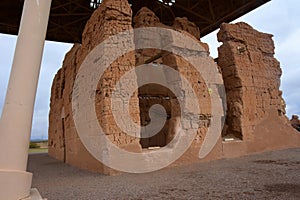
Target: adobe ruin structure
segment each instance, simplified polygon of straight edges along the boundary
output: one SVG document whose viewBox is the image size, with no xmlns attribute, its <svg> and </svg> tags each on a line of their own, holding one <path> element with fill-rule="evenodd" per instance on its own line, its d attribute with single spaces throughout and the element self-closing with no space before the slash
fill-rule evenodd
<svg viewBox="0 0 300 200">
<path fill-rule="evenodd" d="M 114 172 L 110 169 L 105 167 L 100 163 L 95 161 L 82 145 L 74 128 L 74 124 L 70 110 L 68 98 L 74 99 L 68 95 L 71 90 L 72 79 L 77 73 L 80 64 L 91 48 L 106 37 L 124 29 L 127 30 L 132 28 L 131 12 L 127 2 L 123 6 L 116 0 L 116 6 L 107 6 L 108 0 L 104 0 L 107 9 L 102 8 L 103 13 L 93 14 L 101 18 L 97 19 L 92 17 L 83 35 L 83 30 L 88 20 L 96 8 L 102 4 L 102 0 L 28 0 L 20 1 L 2 0 L 0 8 L 0 33 L 18 35 L 9 82 L 0 122 L 0 141 L 1 145 L 0 158 L 0 199 L 42 199 L 37 190 L 31 189 L 32 173 L 26 171 L 28 156 L 28 149 L 31 131 L 35 100 L 45 40 L 73 43 L 79 43 L 83 45 L 75 45 L 66 58 L 63 69 L 57 75 L 52 94 L 50 138 L 52 142 L 50 149 L 51 155 L 79 167 L 109 174 Z M 210 33 L 220 27 L 221 23 L 231 21 L 261 6 L 271 0 L 255 0 L 229 1 L 225 5 L 222 0 L 201 0 L 197 1 L 185 0 L 151 0 L 147 1 L 129 0 L 132 11 L 134 17 L 142 7 L 146 7 L 153 11 L 159 18 L 161 23 L 177 29 L 183 29 L 196 36 L 195 43 L 199 45 L 198 31 L 196 27 L 200 28 L 202 36 Z M 173 129 L 178 122 L 178 118 L 167 100 L 171 99 L 163 92 L 161 87 L 154 90 L 151 85 L 152 94 L 147 92 L 147 87 L 140 88 L 132 98 L 131 111 L 132 118 L 138 123 L 150 120 L 143 113 L 147 112 L 147 104 L 160 98 L 170 114 L 167 124 L 169 139 L 158 145 L 166 144 L 172 137 Z M 119 131 L 110 120 L 111 112 L 105 112 L 102 118 L 103 111 L 107 111 L 107 103 L 100 92 L 104 92 L 100 90 L 97 93 L 99 120 L 104 127 L 112 132 L 108 137 L 118 146 L 131 151 L 145 151 L 140 144 L 152 146 L 152 142 L 158 143 L 161 139 L 162 133 L 152 141 L 142 142 L 134 137 L 126 137 L 121 132 L 117 137 Z M 220 140 L 214 151 L 210 154 L 209 158 L 227 157 L 232 156 L 232 152 L 237 152 L 241 155 L 257 151 L 266 150 L 265 146 L 275 148 L 292 146 L 296 143 L 288 143 L 284 141 L 280 145 L 275 142 L 281 140 L 272 132 L 277 141 L 273 140 L 254 150 L 248 148 L 245 131 L 251 131 L 247 125 L 232 134 L 244 142 L 227 145 Z M 207 123 L 216 116 L 198 112 L 202 119 L 193 145 L 178 163 L 193 161 L 197 160 L 197 154 L 202 141 L 205 134 Z M 135 58 L 143 59 L 149 52 L 144 51 L 126 55 L 128 60 L 119 64 L 117 60 L 110 68 L 118 67 L 120 75 L 129 69 L 137 69 L 132 65 L 136 63 Z M 189 73 L 190 69 L 186 70 L 180 57 L 172 55 L 160 54 L 163 61 L 182 73 Z M 200 77 L 195 74 L 188 80 L 192 83 L 197 83 L 194 88 L 202 88 L 197 92 L 197 96 L 206 94 L 204 88 Z M 111 79 L 118 77 L 107 72 L 106 77 L 101 83 L 108 84 L 108 93 L 112 83 Z M 241 109 L 243 115 L 231 115 L 236 116 L 234 121 L 245 120 L 245 110 Z M 228 127 L 224 133 L 227 137 L 233 127 Z M 208 60 L 207 49 L 200 53 Z M 269 135 L 260 134 L 263 142 Z M 259 126 L 255 126 L 254 134 L 257 138 L 256 132 Z M 218 101 L 218 98 L 211 98 L 211 102 Z M 188 22 L 184 17 L 188 17 L 193 23 Z M 212 67 L 217 70 L 215 63 L 211 63 Z M 221 74 L 212 73 L 221 79 Z M 296 139 L 289 135 L 285 139 Z M 198 128 L 197 124 L 190 122 L 194 127 Z M 118 25 L 114 30 L 110 25 Z M 5 151 L 13 146 L 13 151 Z M 244 98 L 239 101 L 245 104 Z M 275 120 L 269 120 L 272 124 Z M 177 17 L 182 17 L 178 21 Z M 279 128 L 275 125 L 270 126 Z"/>
<path fill-rule="evenodd" d="M 279 90 L 281 73 L 280 64 L 274 57 L 274 43 L 272 39 L 272 35 L 258 32 L 246 23 L 239 23 L 235 24 L 222 24 L 217 38 L 223 44 L 219 49 L 219 56 L 216 63 L 212 63 L 213 67 L 218 67 L 223 78 L 227 97 L 227 113 L 223 132 L 212 152 L 204 160 L 235 157 L 257 152 L 299 146 L 300 142 L 300 136 L 290 125 L 285 115 L 285 106 L 281 91 Z M 193 37 L 196 42 L 203 46 L 209 57 L 209 46 L 200 41 L 200 29 L 186 18 L 176 18 L 171 27 L 160 22 L 159 18 L 150 10 L 144 7 L 133 17 L 129 2 L 121 0 L 104 0 L 86 24 L 82 37 L 82 44 L 75 44 L 66 56 L 62 67 L 55 76 L 52 88 L 49 121 L 49 155 L 57 159 L 80 168 L 107 174 L 117 173 L 94 158 L 83 145 L 76 130 L 72 112 L 72 93 L 75 79 L 82 62 L 92 49 L 109 37 L 123 31 L 141 27 L 161 27 L 176 30 Z M 112 143 L 128 151 L 141 152 L 151 147 L 164 147 L 173 137 L 178 115 L 178 103 L 175 96 L 168 89 L 158 85 L 146 85 L 138 89 L 131 98 L 130 105 L 130 113 L 133 121 L 143 126 L 149 123 L 148 111 L 151 106 L 158 103 L 164 106 L 168 115 L 168 119 L 162 130 L 156 136 L 141 139 L 127 135 L 116 124 L 111 109 L 111 96 L 113 88 L 122 75 L 139 65 L 149 62 L 153 64 L 157 63 L 166 65 L 180 72 L 191 84 L 196 92 L 201 112 L 198 113 L 201 118 L 196 136 L 191 146 L 185 154 L 173 164 L 179 164 L 200 161 L 198 154 L 210 124 L 211 114 L 211 104 L 209 90 L 200 74 L 187 61 L 180 57 L 160 50 L 147 49 L 129 53 L 113 62 L 100 79 L 97 90 L 95 106 L 99 123 Z"/>
</svg>

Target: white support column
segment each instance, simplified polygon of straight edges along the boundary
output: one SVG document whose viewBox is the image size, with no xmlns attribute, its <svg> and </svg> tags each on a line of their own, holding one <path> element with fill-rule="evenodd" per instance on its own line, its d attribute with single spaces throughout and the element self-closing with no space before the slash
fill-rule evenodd
<svg viewBox="0 0 300 200">
<path fill-rule="evenodd" d="M 1 119 L 0 120 L 0 200 L 18 200 L 29 196 L 31 186 L 32 174 L 27 172 L 26 173 L 28 154 L 28 150 L 32 123 L 32 119 L 38 81 L 43 51 L 51 4 L 51 0 L 24 0 L 23 12 L 20 25 L 18 38 L 7 92 Z"/>
</svg>

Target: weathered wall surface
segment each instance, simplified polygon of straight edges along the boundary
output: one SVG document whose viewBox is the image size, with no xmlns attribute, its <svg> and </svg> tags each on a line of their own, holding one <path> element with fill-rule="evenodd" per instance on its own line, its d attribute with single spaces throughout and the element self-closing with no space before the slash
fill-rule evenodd
<svg viewBox="0 0 300 200">
<path fill-rule="evenodd" d="M 127 0 L 104 0 L 99 8 L 95 11 L 86 25 L 83 35 L 82 45 L 75 45 L 66 56 L 61 70 L 57 73 L 52 87 L 50 120 L 49 131 L 49 154 L 58 159 L 77 166 L 94 171 L 103 172 L 109 174 L 113 172 L 93 158 L 82 144 L 76 130 L 72 114 L 72 92 L 78 69 L 85 58 L 92 49 L 107 38 L 120 32 L 132 29 L 132 12 Z M 127 135 L 118 129 L 113 119 L 111 111 L 109 109 L 111 92 L 117 80 L 127 71 L 135 67 L 135 60 L 134 53 L 130 53 L 118 59 L 113 63 L 109 67 L 99 81 L 95 104 L 100 123 L 112 142 L 120 146 L 130 145 L 138 147 L 138 140 Z M 131 115 L 134 121 L 139 122 L 139 115 L 137 94 L 131 98 Z M 109 43 L 107 49 L 109 52 Z"/>
<path fill-rule="evenodd" d="M 132 52 L 116 60 L 99 80 L 95 104 L 98 118 L 100 123 L 108 138 L 115 144 L 120 147 L 130 151 L 142 151 L 140 149 L 155 146 L 165 146 L 174 136 L 176 127 L 180 126 L 178 118 L 180 111 L 178 111 L 178 102 L 174 94 L 167 89 L 157 85 L 147 85 L 139 89 L 137 93 L 131 98 L 130 104 L 130 113 L 133 120 L 137 123 L 142 125 L 146 125 L 150 122 L 149 117 L 149 108 L 154 104 L 160 104 L 164 106 L 168 114 L 168 119 L 163 129 L 154 137 L 147 139 L 140 139 L 129 136 L 121 131 L 117 125 L 111 112 L 111 93 L 116 83 L 125 72 L 141 64 L 152 57 L 161 54 L 161 57 L 153 62 L 166 64 L 180 72 L 192 85 L 197 94 L 202 113 L 198 113 L 201 120 L 197 136 L 193 145 L 199 149 L 207 130 L 210 118 L 210 103 L 208 91 L 202 78 L 195 68 L 186 61 L 179 57 L 159 50 L 139 50 L 141 51 Z M 83 34 L 83 41 L 82 45 L 75 45 L 66 56 L 64 62 L 62 69 L 57 73 L 52 87 L 50 120 L 49 133 L 49 154 L 58 159 L 83 168 L 106 173 L 113 173 L 110 169 L 101 164 L 90 155 L 82 144 L 76 130 L 72 114 L 72 92 L 78 69 L 86 56 L 95 46 L 110 36 L 132 28 L 132 18 L 130 8 L 126 1 L 112 1 L 106 0 L 101 5 L 94 13 L 88 22 Z M 159 27 L 175 29 L 191 36 L 195 38 L 195 42 L 199 42 L 208 52 L 208 46 L 198 40 L 200 36 L 200 32 L 194 23 L 189 22 L 186 18 L 176 18 L 173 28 L 161 24 L 153 12 L 146 8 L 144 8 L 133 18 L 135 27 Z"/>
<path fill-rule="evenodd" d="M 270 112 L 275 111 L 278 113 L 278 117 L 285 119 L 285 106 L 282 97 L 282 93 L 279 89 L 280 84 L 281 70 L 279 62 L 274 57 L 274 43 L 272 39 L 272 35 L 259 32 L 255 30 L 246 23 L 239 23 L 235 24 L 223 24 L 218 35 L 218 41 L 223 43 L 219 50 L 218 64 L 221 68 L 227 95 L 227 101 L 228 109 L 226 123 L 228 129 L 224 131 L 224 135 L 233 135 L 241 139 L 248 140 L 252 139 L 255 126 L 259 124 L 263 118 L 267 116 Z"/>
<path fill-rule="evenodd" d="M 49 125 L 49 154 L 58 159 L 66 161 L 66 152 L 68 151 L 72 152 L 76 150 L 67 145 L 68 141 L 79 139 L 77 134 L 72 116 L 71 100 L 73 85 L 74 81 L 76 77 L 78 65 L 77 55 L 81 47 L 79 44 L 73 46 L 71 50 L 66 54 L 63 64 L 63 67 L 59 70 L 54 79 L 52 87 L 50 104 Z"/>
<path fill-rule="evenodd" d="M 211 113 L 210 109 L 211 105 L 209 93 L 204 81 L 200 74 L 190 63 L 179 56 L 159 50 L 148 49 L 136 50 L 136 66 L 143 64 L 155 57 L 158 58 L 152 62 L 160 64 L 163 64 L 176 70 L 189 81 L 196 93 L 197 99 L 199 103 L 201 112 L 199 115 L 201 122 L 199 125 L 198 133 L 196 138 L 190 149 L 186 154 L 189 158 L 192 154 L 196 157 L 198 153 L 195 153 L 200 147 L 206 134 L 210 119 Z M 179 122 L 180 112 L 177 98 L 169 89 L 156 85 L 147 85 L 139 89 L 140 112 L 141 120 L 141 124 L 146 125 L 149 121 L 149 108 L 153 105 L 157 103 L 164 106 L 168 115 L 168 119 L 163 129 L 156 135 L 150 138 L 142 139 L 141 143 L 143 147 L 156 146 L 164 146 L 172 140 L 175 133 L 176 127 L 180 126 Z M 188 35 L 195 39 L 195 43 L 198 43 L 204 47 L 206 55 L 209 55 L 207 44 L 200 42 L 200 29 L 186 18 L 176 18 L 172 28 L 161 23 L 158 17 L 150 10 L 144 7 L 138 12 L 133 21 L 136 28 L 145 27 L 155 27 L 166 28 L 176 30 Z M 175 80 L 175 77 L 167 77 L 167 74 L 163 74 L 167 82 L 170 80 Z M 191 149 L 197 149 L 195 152 L 191 153 Z M 177 81 L 181 82 L 181 78 L 179 76 Z M 155 67 L 155 64 L 153 65 L 148 67 Z"/>
<path fill-rule="evenodd" d="M 161 131 L 152 137 L 148 138 L 142 138 L 140 141 L 142 148 L 156 147 L 160 146 L 162 147 L 167 145 L 168 141 L 167 141 L 169 126 L 171 115 L 171 106 L 172 108 L 170 95 L 174 99 L 174 96 L 168 89 L 158 85 L 150 84 L 142 87 L 138 89 L 139 102 L 140 112 L 141 125 L 144 126 L 148 125 L 151 121 L 150 122 L 149 110 L 153 104 L 159 104 L 163 106 L 167 112 L 168 118 L 164 126 Z M 152 11 L 145 7 L 143 7 L 136 15 L 133 19 L 134 28 L 151 27 L 167 27 L 160 23 L 160 20 Z M 136 62 L 136 66 L 146 64 L 147 60 L 148 60 L 158 55 L 161 55 L 152 63 L 162 64 L 161 56 L 162 52 L 161 50 L 153 49 L 141 49 L 135 51 Z M 135 37 L 135 43 L 141 42 L 145 42 L 146 39 L 139 41 Z M 144 78 L 143 76 L 139 78 Z"/>
<path fill-rule="evenodd" d="M 223 24 L 218 35 L 218 40 L 224 44 L 219 48 L 218 64 L 221 69 L 226 90 L 228 111 L 223 136 L 240 138 L 244 142 L 224 143 L 219 139 L 218 144 L 207 158 L 207 160 L 223 157 L 232 157 L 244 155 L 249 153 L 295 146 L 300 142 L 300 138 L 293 131 L 285 116 L 285 104 L 282 98 L 282 93 L 279 89 L 281 72 L 279 63 L 274 57 L 274 44 L 272 40 L 272 35 L 261 33 L 244 23 L 236 24 Z M 95 106 L 99 122 L 107 136 L 115 145 L 129 151 L 140 152 L 149 147 L 166 145 L 173 139 L 176 129 L 181 126 L 179 118 L 180 114 L 178 101 L 173 93 L 167 88 L 155 84 L 142 86 L 133 95 L 130 100 L 130 114 L 133 121 L 144 126 L 150 123 L 149 110 L 152 105 L 159 104 L 165 107 L 168 115 L 167 121 L 163 129 L 155 136 L 145 139 L 141 139 L 127 135 L 117 125 L 112 114 L 111 107 L 112 92 L 117 82 L 126 72 L 138 66 L 150 62 L 149 67 L 155 67 L 155 63 L 166 65 L 176 70 L 189 81 L 195 92 L 200 108 L 198 130 L 197 134 L 190 148 L 176 163 L 197 161 L 199 151 L 210 124 L 211 114 L 211 104 L 209 90 L 199 72 L 190 63 L 179 56 L 160 50 L 145 49 L 130 52 L 114 61 L 110 66 L 99 79 L 96 93 Z M 67 163 L 86 169 L 112 175 L 115 171 L 107 167 L 95 159 L 84 147 L 77 133 L 72 113 L 72 93 L 76 76 L 82 62 L 93 48 L 109 37 L 123 31 L 142 27 L 158 27 L 176 30 L 192 37 L 198 43 L 204 47 L 201 56 L 209 57 L 209 46 L 200 41 L 200 29 L 186 18 L 176 18 L 172 27 L 162 24 L 157 16 L 149 9 L 143 7 L 133 19 L 132 12 L 127 0 L 104 0 L 87 23 L 84 31 L 82 45 L 75 44 L 66 56 L 62 67 L 55 76 L 52 86 L 49 121 L 49 154 L 54 157 Z M 104 47 L 106 56 L 110 56 L 110 46 L 116 44 L 112 43 Z M 139 76 L 134 80 L 127 80 L 129 85 L 139 83 Z M 163 73 L 167 83 L 170 77 Z M 125 111 L 120 108 L 119 112 L 121 116 Z M 215 63 L 211 62 L 212 67 L 216 67 Z"/>
</svg>

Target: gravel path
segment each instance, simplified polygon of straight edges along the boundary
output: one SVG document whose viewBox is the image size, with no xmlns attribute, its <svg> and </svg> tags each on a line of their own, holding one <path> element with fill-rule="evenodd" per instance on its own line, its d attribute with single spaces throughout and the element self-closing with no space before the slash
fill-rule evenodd
<svg viewBox="0 0 300 200">
<path fill-rule="evenodd" d="M 300 148 L 269 152 L 248 156 L 236 159 L 226 159 L 205 163 L 197 163 L 192 165 L 170 168 L 147 174 L 123 174 L 115 176 L 107 176 L 84 171 L 70 166 L 51 158 L 47 154 L 29 155 L 29 171 L 34 173 L 33 182 L 33 187 L 38 188 L 43 197 L 49 200 L 87 200 L 110 199 L 133 199 L 137 200 L 148 199 L 201 199 L 205 200 L 210 199 L 216 199 L 220 200 L 229 199 L 245 200 L 258 199 L 296 200 L 300 199 Z"/>
</svg>

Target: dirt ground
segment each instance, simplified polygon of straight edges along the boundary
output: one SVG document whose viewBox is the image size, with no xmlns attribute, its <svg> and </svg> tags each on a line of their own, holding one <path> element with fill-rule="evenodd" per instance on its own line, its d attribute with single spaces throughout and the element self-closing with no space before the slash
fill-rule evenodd
<svg viewBox="0 0 300 200">
<path fill-rule="evenodd" d="M 216 199 L 221 200 L 225 199 L 250 200 L 254 199 L 283 200 L 295 200 L 300 199 L 300 148 L 262 153 L 235 159 L 226 159 L 204 163 L 198 163 L 191 165 L 164 169 L 156 172 L 145 174 L 123 174 L 115 176 L 107 176 L 84 171 L 67 165 L 61 162 L 51 158 L 46 154 L 35 154 L 29 156 L 29 171 L 34 173 L 33 182 L 33 187 L 37 187 L 42 196 L 50 200 L 87 200 L 110 199 L 133 199 L 137 200 L 156 199 L 195 199 L 199 200 Z"/>
</svg>

